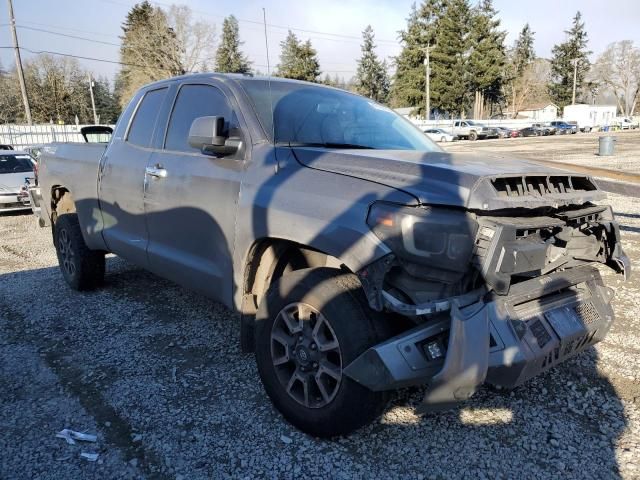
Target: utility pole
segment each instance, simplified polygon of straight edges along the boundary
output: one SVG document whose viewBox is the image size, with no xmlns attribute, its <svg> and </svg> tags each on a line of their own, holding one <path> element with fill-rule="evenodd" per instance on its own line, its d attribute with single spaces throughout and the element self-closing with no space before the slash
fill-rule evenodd
<svg viewBox="0 0 640 480">
<path fill-rule="evenodd" d="M 12 0 L 8 0 L 9 15 L 14 47 L 16 65 L 21 91 L 25 112 L 25 117 L 28 124 L 32 126 L 32 120 L 29 102 L 24 77 L 18 40 L 16 29 L 16 25 L 13 8 Z"/>
<path fill-rule="evenodd" d="M 578 60 L 577 58 L 573 60 L 574 66 L 573 86 L 572 93 L 572 105 L 575 105 L 576 90 L 577 76 L 577 70 Z"/>
<path fill-rule="evenodd" d="M 91 76 L 90 72 L 88 75 L 89 83 L 89 87 L 91 100 L 93 115 L 94 121 L 94 125 L 98 125 L 98 119 L 96 111 L 94 96 L 93 89 L 93 81 L 91 77 Z"/>
<path fill-rule="evenodd" d="M 430 51 L 432 47 L 429 44 L 426 48 L 426 56 L 424 61 L 426 78 L 426 87 L 425 89 L 426 105 L 425 119 L 430 121 Z"/>
</svg>

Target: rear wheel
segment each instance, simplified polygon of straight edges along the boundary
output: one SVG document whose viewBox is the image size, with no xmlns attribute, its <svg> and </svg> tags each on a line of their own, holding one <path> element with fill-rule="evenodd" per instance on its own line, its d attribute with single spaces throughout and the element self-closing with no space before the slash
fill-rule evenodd
<svg viewBox="0 0 640 480">
<path fill-rule="evenodd" d="M 274 404 L 287 420 L 300 429 L 315 436 L 328 437 L 346 434 L 370 422 L 380 415 L 387 403 L 388 393 L 370 391 L 343 374 L 343 369 L 371 346 L 383 341 L 388 335 L 384 326 L 365 305 L 359 282 L 354 275 L 327 268 L 299 270 L 286 275 L 274 283 L 261 303 L 257 316 L 256 333 L 256 356 L 259 373 L 266 391 Z"/>
<path fill-rule="evenodd" d="M 90 290 L 98 287 L 103 284 L 105 269 L 105 252 L 90 250 L 85 244 L 80 227 L 77 214 L 73 213 L 61 214 L 56 220 L 54 232 L 54 242 L 61 272 L 68 285 L 75 290 Z"/>
</svg>

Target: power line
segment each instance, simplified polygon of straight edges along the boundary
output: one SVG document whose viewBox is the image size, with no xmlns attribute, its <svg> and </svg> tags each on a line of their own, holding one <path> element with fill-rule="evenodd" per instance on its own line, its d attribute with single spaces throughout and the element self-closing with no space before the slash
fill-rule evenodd
<svg viewBox="0 0 640 480">
<path fill-rule="evenodd" d="M 119 39 L 118 35 L 109 34 L 101 32 L 91 31 L 78 29 L 70 27 L 36 22 L 21 20 L 21 24 L 26 24 L 33 25 L 41 27 L 45 27 L 54 28 L 58 30 L 68 31 L 106 37 L 115 38 Z"/>
<path fill-rule="evenodd" d="M 120 47 L 120 44 L 111 42 L 102 41 L 74 35 L 67 34 L 56 32 L 49 30 L 21 25 L 17 25 L 18 28 L 50 34 L 79 40 L 101 44 L 113 46 Z"/>
<path fill-rule="evenodd" d="M 143 68 L 147 68 L 151 65 L 143 65 L 127 63 L 122 62 L 118 61 L 77 55 L 53 51 L 45 50 L 35 50 L 20 46 L 19 49 L 36 55 L 41 54 L 46 54 L 67 57 L 86 60 L 93 61 L 115 64 L 126 66 L 131 66 Z M 0 49 L 11 49 L 14 47 L 0 46 Z M 153 66 L 161 70 L 167 70 L 160 67 Z"/>
<path fill-rule="evenodd" d="M 318 35 L 324 35 L 341 39 L 357 40 L 358 42 L 362 41 L 362 38 L 358 36 L 348 35 L 301 28 L 274 24 L 267 24 L 268 27 Z M 226 16 L 205 11 L 192 9 L 193 12 L 216 18 L 226 18 Z M 114 4 L 130 8 L 133 6 L 129 3 L 125 3 L 114 0 L 96 0 L 99 1 Z M 244 19 L 236 17 L 236 19 L 240 22 L 263 26 L 263 22 L 254 20 Z M 396 45 L 400 42 L 396 40 L 375 39 L 379 43 L 384 43 Z M 153 0 L 149 2 L 159 6 L 167 7 L 171 7 L 171 4 Z M 323 38 L 326 40 L 331 40 L 328 38 Z"/>
<path fill-rule="evenodd" d="M 18 49 L 34 54 L 46 54 L 66 57 L 85 60 L 94 61 L 125 66 L 130 66 L 142 68 L 147 68 L 151 67 L 160 69 L 161 70 L 168 70 L 152 65 L 144 65 L 128 63 L 113 60 L 77 55 L 54 51 L 46 50 L 35 50 L 22 46 Z M 323 69 L 323 73 L 353 73 L 357 70 L 339 70 Z M 253 63 L 252 66 L 258 67 L 267 68 L 267 64 L 259 64 Z M 0 49 L 13 49 L 13 47 L 5 46 L 0 46 Z"/>
</svg>

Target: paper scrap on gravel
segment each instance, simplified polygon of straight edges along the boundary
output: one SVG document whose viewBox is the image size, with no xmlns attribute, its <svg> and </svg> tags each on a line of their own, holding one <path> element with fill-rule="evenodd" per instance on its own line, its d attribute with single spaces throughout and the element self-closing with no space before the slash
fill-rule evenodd
<svg viewBox="0 0 640 480">
<path fill-rule="evenodd" d="M 64 429 L 56 434 L 56 438 L 60 438 L 64 439 L 70 445 L 75 445 L 76 441 L 95 442 L 97 441 L 97 436 L 90 434 L 78 432 L 68 429 Z"/>
<path fill-rule="evenodd" d="M 81 457 L 86 459 L 87 461 L 94 462 L 98 459 L 99 455 L 98 453 L 92 453 L 82 452 L 80 455 Z"/>
</svg>

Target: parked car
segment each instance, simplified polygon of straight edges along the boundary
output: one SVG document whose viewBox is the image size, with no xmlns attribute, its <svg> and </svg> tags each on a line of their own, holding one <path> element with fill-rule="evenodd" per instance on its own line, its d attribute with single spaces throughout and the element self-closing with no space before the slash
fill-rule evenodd
<svg viewBox="0 0 640 480">
<path fill-rule="evenodd" d="M 258 370 L 267 394 L 284 417 L 307 433 L 326 437 L 348 433 L 378 417 L 392 390 L 413 385 L 428 385 L 419 411 L 437 411 L 467 399 L 484 382 L 510 389 L 603 339 L 613 320 L 612 295 L 594 264 L 602 263 L 625 276 L 630 269 L 611 208 L 598 202 L 606 197 L 590 177 L 526 161 L 446 153 L 405 118 L 365 97 L 316 84 L 290 80 L 215 74 L 196 74 L 164 80 L 141 88 L 122 113 L 109 144 L 55 144 L 41 155 L 42 220 L 51 225 L 62 281 L 77 291 L 102 285 L 108 251 L 234 308 L 240 315 L 242 349 L 255 352 Z M 158 302 L 171 302 L 160 289 L 155 293 Z"/>
<path fill-rule="evenodd" d="M 554 127 L 547 125 L 549 124 L 537 123 L 533 123 L 531 127 L 535 128 L 544 136 L 554 135 L 556 133 L 556 129 Z"/>
<path fill-rule="evenodd" d="M 541 136 L 543 135 L 543 132 L 539 129 L 535 127 L 526 127 L 524 128 L 519 130 L 520 136 L 524 137 Z"/>
<path fill-rule="evenodd" d="M 499 134 L 497 129 L 488 127 L 478 122 L 470 120 L 455 120 L 451 132 L 451 133 L 459 138 L 467 139 L 473 141 L 479 139 L 498 138 Z"/>
<path fill-rule="evenodd" d="M 34 164 L 31 157 L 27 154 L 23 152 L 6 150 L 0 153 L 0 212 L 4 212 L 20 210 L 27 210 L 31 208 L 27 191 L 25 187 L 26 178 L 32 178 L 34 174 Z"/>
<path fill-rule="evenodd" d="M 506 127 L 502 127 L 500 126 L 498 127 L 494 127 L 498 130 L 500 139 L 501 138 L 515 138 L 519 136 L 520 136 L 520 134 L 519 130 Z"/>
<path fill-rule="evenodd" d="M 424 133 L 432 140 L 436 142 L 452 142 L 458 139 L 458 137 L 440 128 L 432 128 L 430 129 L 424 130 Z"/>
<path fill-rule="evenodd" d="M 555 127 L 558 132 L 574 134 L 577 133 L 578 129 L 577 125 L 568 123 L 564 121 L 553 121 L 549 124 L 554 127 Z"/>
<path fill-rule="evenodd" d="M 638 128 L 638 122 L 633 121 L 633 119 L 626 117 L 619 117 L 615 119 L 614 124 L 618 126 L 621 130 L 627 130 L 634 129 Z"/>
</svg>

